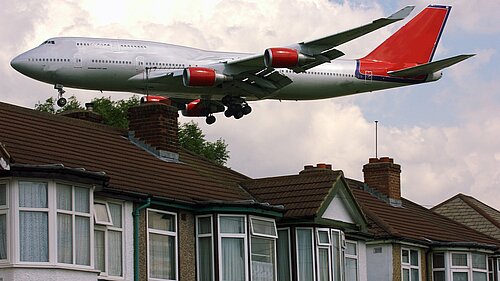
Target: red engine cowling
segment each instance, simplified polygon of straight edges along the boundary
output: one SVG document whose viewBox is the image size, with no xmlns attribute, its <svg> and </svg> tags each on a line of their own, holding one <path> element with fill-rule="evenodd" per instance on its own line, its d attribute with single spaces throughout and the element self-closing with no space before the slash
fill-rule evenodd
<svg viewBox="0 0 500 281">
<path fill-rule="evenodd" d="M 168 101 L 170 100 L 166 97 L 162 96 L 157 96 L 147 95 L 149 96 L 145 96 L 141 97 L 140 102 L 141 104 L 145 103 L 160 102 Z"/>
<path fill-rule="evenodd" d="M 315 60 L 314 57 L 307 56 L 298 52 L 297 50 L 288 48 L 267 48 L 264 53 L 264 60 L 266 67 L 281 68 L 291 68 L 302 65 Z"/>
<path fill-rule="evenodd" d="M 183 82 L 184 86 L 189 87 L 212 87 L 222 82 L 231 80 L 230 77 L 223 74 L 217 73 L 214 69 L 201 67 L 189 67 L 183 70 Z"/>
<path fill-rule="evenodd" d="M 224 111 L 225 109 L 223 105 L 210 102 L 211 101 L 202 101 L 201 99 L 197 99 L 192 101 L 186 105 L 186 107 L 182 112 L 183 115 L 189 117 L 199 117 L 206 116 L 212 113 L 215 113 Z"/>
</svg>

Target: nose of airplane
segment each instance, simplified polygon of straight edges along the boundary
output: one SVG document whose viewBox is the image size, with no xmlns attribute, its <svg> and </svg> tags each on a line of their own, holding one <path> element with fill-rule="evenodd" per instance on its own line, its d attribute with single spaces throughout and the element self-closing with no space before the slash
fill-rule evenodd
<svg viewBox="0 0 500 281">
<path fill-rule="evenodd" d="M 21 60 L 20 56 L 22 55 L 19 55 L 12 59 L 12 61 L 10 63 L 11 66 L 16 70 L 20 72 L 21 72 L 20 70 L 21 64 Z"/>
</svg>

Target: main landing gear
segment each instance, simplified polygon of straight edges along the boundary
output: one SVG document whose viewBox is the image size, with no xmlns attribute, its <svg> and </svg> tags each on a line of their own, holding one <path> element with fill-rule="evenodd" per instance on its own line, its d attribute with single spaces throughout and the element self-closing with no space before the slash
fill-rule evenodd
<svg viewBox="0 0 500 281">
<path fill-rule="evenodd" d="M 59 107 L 63 107 L 65 106 L 67 102 L 66 98 L 63 97 L 63 95 L 65 92 L 64 88 L 63 90 L 63 85 L 59 84 L 55 84 L 54 89 L 57 89 L 58 91 L 58 97 L 57 104 Z"/>
<path fill-rule="evenodd" d="M 236 119 L 240 119 L 241 118 L 245 115 L 247 115 L 251 113 L 252 109 L 244 99 L 240 97 L 235 97 L 227 95 L 222 100 L 222 102 L 227 108 L 224 113 L 224 115 L 228 118 L 232 116 Z"/>
</svg>

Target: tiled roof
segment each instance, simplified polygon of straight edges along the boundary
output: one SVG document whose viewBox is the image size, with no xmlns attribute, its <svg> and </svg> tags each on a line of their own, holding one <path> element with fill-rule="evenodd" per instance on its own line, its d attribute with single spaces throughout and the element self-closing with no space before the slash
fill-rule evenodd
<svg viewBox="0 0 500 281">
<path fill-rule="evenodd" d="M 244 181 L 240 184 L 259 200 L 267 202 L 274 205 L 283 205 L 286 210 L 284 217 L 286 219 L 305 218 L 315 216 L 333 186 L 342 174 L 341 171 L 324 170 L 320 172 L 306 172 L 299 175 L 294 175 L 257 179 Z"/>
<path fill-rule="evenodd" d="M 500 245 L 499 242 L 485 235 L 452 220 L 438 214 L 424 207 L 403 198 L 401 207 L 395 207 L 381 200 L 364 190 L 364 183 L 356 180 L 348 179 L 347 181 L 355 197 L 371 223 L 370 228 L 370 232 L 380 239 L 393 237 L 398 238 L 415 240 L 425 243 L 454 243 L 458 244 L 463 243 L 473 243 L 492 245 Z"/>
<path fill-rule="evenodd" d="M 84 168 L 88 171 L 105 172 L 110 178 L 109 184 L 105 189 L 117 192 L 130 192 L 147 195 L 152 195 L 182 201 L 188 203 L 211 200 L 224 201 L 230 201 L 253 200 L 252 196 L 236 183 L 249 178 L 184 150 L 180 151 L 180 163 L 162 161 L 153 155 L 135 145 L 128 140 L 126 131 L 114 129 L 104 125 L 36 111 L 0 102 L 0 140 L 5 146 L 15 163 L 24 164 L 61 164 L 69 168 Z"/>
<path fill-rule="evenodd" d="M 493 208 L 470 196 L 459 194 L 432 208 L 433 211 L 465 225 L 478 231 L 494 238 L 500 240 L 500 212 Z"/>
</svg>

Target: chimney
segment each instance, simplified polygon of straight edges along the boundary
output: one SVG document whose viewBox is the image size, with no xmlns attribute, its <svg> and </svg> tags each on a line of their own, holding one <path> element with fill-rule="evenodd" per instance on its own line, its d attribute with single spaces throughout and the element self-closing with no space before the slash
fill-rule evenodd
<svg viewBox="0 0 500 281">
<path fill-rule="evenodd" d="M 325 172 L 332 171 L 332 166 L 331 164 L 319 163 L 315 166 L 311 165 L 306 165 L 303 170 L 298 173 L 301 175 L 307 173 L 320 173 Z"/>
<path fill-rule="evenodd" d="M 103 119 L 101 115 L 93 111 L 93 103 L 86 103 L 85 106 L 86 106 L 86 110 L 76 109 L 75 110 L 71 110 L 59 113 L 59 115 L 69 117 L 71 118 L 83 120 L 95 123 L 103 124 L 104 123 Z"/>
<path fill-rule="evenodd" d="M 178 136 L 178 109 L 170 105 L 163 103 L 145 103 L 137 106 L 129 108 L 128 114 L 129 122 L 129 135 L 131 140 L 137 144 L 148 150 L 152 150 L 158 156 L 167 160 L 174 161 L 178 160 L 179 143 Z"/>
<path fill-rule="evenodd" d="M 389 202 L 392 206 L 401 207 L 401 187 L 400 180 L 401 166 L 398 164 L 394 164 L 394 159 L 387 157 L 381 157 L 380 159 L 376 158 L 370 158 L 368 163 L 363 166 L 364 182 L 370 187 L 375 189 L 385 195 L 389 198 Z"/>
</svg>

